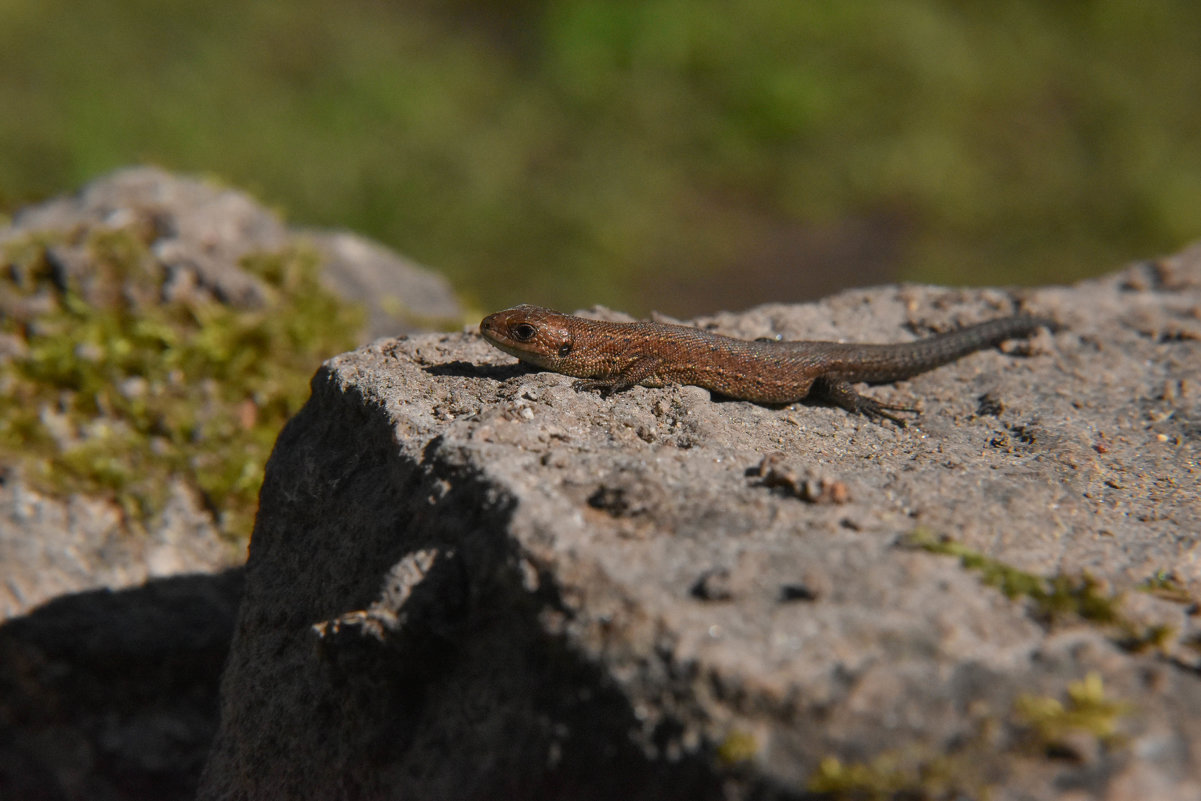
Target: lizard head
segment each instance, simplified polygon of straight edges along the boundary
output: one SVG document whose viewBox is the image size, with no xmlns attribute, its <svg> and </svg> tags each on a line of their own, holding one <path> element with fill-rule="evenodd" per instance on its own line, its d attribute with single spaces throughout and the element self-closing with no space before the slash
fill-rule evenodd
<svg viewBox="0 0 1201 801">
<path fill-rule="evenodd" d="M 569 372 L 563 369 L 564 362 L 574 347 L 574 338 L 569 316 L 534 305 L 521 305 L 486 316 L 480 324 L 480 333 L 489 343 L 527 363 L 558 372 Z"/>
</svg>

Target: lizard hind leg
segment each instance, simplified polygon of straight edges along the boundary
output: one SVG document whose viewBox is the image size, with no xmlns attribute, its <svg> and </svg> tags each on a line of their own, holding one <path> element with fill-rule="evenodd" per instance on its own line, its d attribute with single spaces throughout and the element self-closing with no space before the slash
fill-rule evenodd
<svg viewBox="0 0 1201 801">
<path fill-rule="evenodd" d="M 817 378 L 811 387 L 809 397 L 814 397 L 844 409 L 854 414 L 861 414 L 878 423 L 883 419 L 887 419 L 902 427 L 907 427 L 907 421 L 891 413 L 895 411 L 916 413 L 917 410 L 909 406 L 886 404 L 875 399 L 858 393 L 849 382 L 827 378 Z"/>
</svg>

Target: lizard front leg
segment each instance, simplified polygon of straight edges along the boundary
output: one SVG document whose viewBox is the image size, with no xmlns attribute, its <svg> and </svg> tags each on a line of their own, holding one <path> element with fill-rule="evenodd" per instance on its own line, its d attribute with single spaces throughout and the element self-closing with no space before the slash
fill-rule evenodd
<svg viewBox="0 0 1201 801">
<path fill-rule="evenodd" d="M 625 390 L 642 382 L 654 376 L 656 371 L 662 363 L 662 358 L 658 356 L 641 356 L 631 361 L 628 365 L 615 375 L 600 378 L 575 381 L 574 388 L 578 391 L 587 391 L 598 390 L 603 397 Z"/>
</svg>

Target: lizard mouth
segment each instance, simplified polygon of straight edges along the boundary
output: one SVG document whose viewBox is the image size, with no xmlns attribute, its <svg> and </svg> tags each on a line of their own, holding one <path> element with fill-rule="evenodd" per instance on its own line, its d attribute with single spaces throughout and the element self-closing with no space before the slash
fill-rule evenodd
<svg viewBox="0 0 1201 801">
<path fill-rule="evenodd" d="M 510 342 L 509 338 L 505 336 L 502 326 L 498 324 L 495 313 L 486 317 L 482 320 L 479 327 L 481 336 L 494 345 L 498 347 L 503 347 L 506 343 Z"/>
<path fill-rule="evenodd" d="M 506 334 L 503 322 L 497 318 L 499 313 L 489 315 L 482 320 L 479 327 L 481 336 L 493 346 L 502 351 L 523 361 L 531 361 L 531 355 L 520 348 L 518 343 Z"/>
</svg>

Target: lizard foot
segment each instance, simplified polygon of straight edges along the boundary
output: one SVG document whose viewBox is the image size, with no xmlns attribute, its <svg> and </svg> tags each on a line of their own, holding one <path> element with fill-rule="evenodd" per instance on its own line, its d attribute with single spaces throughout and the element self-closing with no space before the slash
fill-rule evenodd
<svg viewBox="0 0 1201 801">
<path fill-rule="evenodd" d="M 851 413 L 863 415 L 874 422 L 880 423 L 884 418 L 903 428 L 908 424 L 906 420 L 891 413 L 902 412 L 917 413 L 916 408 L 900 405 L 886 404 L 868 396 L 859 394 L 848 382 L 823 378 L 815 381 L 810 391 L 811 395 L 844 409 Z"/>
</svg>

